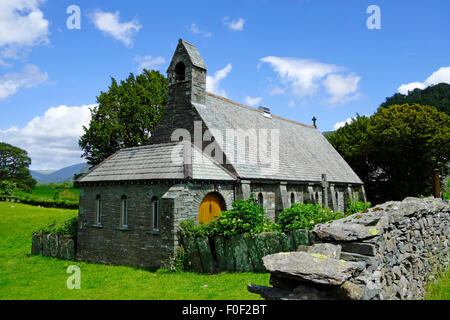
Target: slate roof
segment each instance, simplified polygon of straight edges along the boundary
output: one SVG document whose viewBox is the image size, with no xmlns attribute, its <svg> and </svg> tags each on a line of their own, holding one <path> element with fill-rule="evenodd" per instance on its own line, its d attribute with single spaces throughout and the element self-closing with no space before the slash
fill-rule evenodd
<svg viewBox="0 0 450 320">
<path fill-rule="evenodd" d="M 362 184 L 361 180 L 346 162 L 319 131 L 314 127 L 273 115 L 269 117 L 259 110 L 240 104 L 219 96 L 207 93 L 205 104 L 192 103 L 209 129 L 215 129 L 222 133 L 222 139 L 218 139 L 216 134 L 216 140 L 226 155 L 231 146 L 234 150 L 235 155 L 238 148 L 237 141 L 226 141 L 226 129 L 269 129 L 279 129 L 279 156 L 272 166 L 264 165 L 254 160 L 258 158 L 258 150 L 245 146 L 248 157 L 247 163 L 234 163 L 233 165 L 240 179 L 265 179 L 287 181 L 309 181 L 314 182 L 321 181 L 321 175 L 326 173 L 328 181 L 345 183 Z"/>
<path fill-rule="evenodd" d="M 188 178 L 203 180 L 231 181 L 237 179 L 233 175 L 218 165 L 214 163 L 212 159 L 203 156 L 201 152 L 191 144 L 187 144 L 181 142 L 122 149 L 92 169 L 86 174 L 77 180 L 77 182 L 123 181 L 144 180 L 180 180 Z M 185 170 L 189 167 L 192 163 L 192 169 Z"/>
<path fill-rule="evenodd" d="M 184 40 L 180 39 L 180 40 L 186 49 L 193 65 L 204 69 L 208 69 L 198 50 L 195 45 L 192 44 Z"/>
</svg>

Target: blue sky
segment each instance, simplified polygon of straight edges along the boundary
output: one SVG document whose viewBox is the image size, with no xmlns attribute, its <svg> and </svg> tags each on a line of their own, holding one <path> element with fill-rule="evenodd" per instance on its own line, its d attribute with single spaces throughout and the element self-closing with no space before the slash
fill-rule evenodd
<svg viewBox="0 0 450 320">
<path fill-rule="evenodd" d="M 270 106 L 272 113 L 308 124 L 316 116 L 320 131 L 331 130 L 357 114 L 371 115 L 385 98 L 397 92 L 442 82 L 450 83 L 449 1 L 423 1 L 324 1 L 315 0 L 281 1 L 183 1 L 93 0 L 89 1 L 41 0 L 1 0 L 0 8 L 0 140 L 26 149 L 32 157 L 32 169 L 55 169 L 83 161 L 77 142 L 82 125 L 89 122 L 89 107 L 96 103 L 96 96 L 110 84 L 110 78 L 125 79 L 130 72 L 139 73 L 142 66 L 153 68 L 165 73 L 179 38 L 183 38 L 197 46 L 208 68 L 208 90 L 245 104 Z M 70 5 L 77 5 L 81 11 L 81 29 L 68 29 L 66 23 L 70 15 L 65 12 Z M 366 11 L 371 4 L 380 8 L 381 29 L 368 29 L 366 22 L 372 14 Z"/>
</svg>

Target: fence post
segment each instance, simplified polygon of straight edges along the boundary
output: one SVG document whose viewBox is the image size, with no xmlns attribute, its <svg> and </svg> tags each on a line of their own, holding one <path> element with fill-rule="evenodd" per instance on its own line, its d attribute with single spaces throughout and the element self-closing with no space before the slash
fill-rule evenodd
<svg viewBox="0 0 450 320">
<path fill-rule="evenodd" d="M 434 192 L 434 196 L 435 198 L 439 198 L 441 197 L 440 192 L 440 171 L 439 169 L 435 169 L 434 171 L 433 188 Z"/>
</svg>

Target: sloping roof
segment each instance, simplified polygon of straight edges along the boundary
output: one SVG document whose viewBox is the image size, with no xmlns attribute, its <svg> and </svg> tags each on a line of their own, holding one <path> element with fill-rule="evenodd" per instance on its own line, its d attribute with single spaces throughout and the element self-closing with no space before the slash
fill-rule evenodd
<svg viewBox="0 0 450 320">
<path fill-rule="evenodd" d="M 192 44 L 184 40 L 180 39 L 180 42 L 183 44 L 187 51 L 193 65 L 204 69 L 208 69 L 198 50 L 195 45 Z"/>
<path fill-rule="evenodd" d="M 220 166 L 214 163 L 212 159 L 203 156 L 201 152 L 190 143 L 186 144 L 180 142 L 121 149 L 89 172 L 77 180 L 77 182 L 125 181 L 140 180 L 180 180 L 188 178 L 200 180 L 211 180 L 230 181 L 236 178 Z M 186 165 L 192 164 L 192 170 L 188 170 L 190 176 L 186 177 Z M 186 149 L 190 147 L 191 151 Z"/>
<path fill-rule="evenodd" d="M 230 155 L 229 150 L 234 150 L 234 154 L 237 155 L 238 145 L 237 141 L 226 141 L 226 129 L 242 130 L 255 129 L 257 133 L 259 129 L 276 129 L 279 133 L 279 155 L 268 166 L 257 162 L 258 156 L 258 148 L 251 148 L 246 144 L 246 153 L 249 159 L 243 163 L 234 161 L 233 166 L 241 179 L 264 179 L 288 181 L 321 181 L 322 174 L 326 174 L 329 182 L 337 182 L 362 184 L 361 180 L 346 162 L 319 131 L 314 127 L 273 115 L 269 117 L 265 116 L 262 111 L 252 108 L 212 94 L 206 93 L 206 104 L 192 103 L 194 107 L 210 130 L 216 130 L 222 134 L 222 139 L 215 134 L 217 142 L 226 155 Z"/>
</svg>

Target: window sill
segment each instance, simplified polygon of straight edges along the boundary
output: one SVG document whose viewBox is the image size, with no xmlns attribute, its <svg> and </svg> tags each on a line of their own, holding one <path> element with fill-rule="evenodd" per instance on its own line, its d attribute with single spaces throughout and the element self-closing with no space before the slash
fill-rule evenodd
<svg viewBox="0 0 450 320">
<path fill-rule="evenodd" d="M 130 231 L 129 227 L 121 226 L 123 227 L 119 227 L 115 229 L 117 230 L 122 231 Z"/>
<path fill-rule="evenodd" d="M 103 225 L 99 224 L 94 224 L 90 226 L 93 228 L 103 228 Z"/>
<path fill-rule="evenodd" d="M 145 233 L 155 235 L 159 235 L 161 234 L 160 230 L 148 230 L 146 231 L 145 232 Z"/>
</svg>

